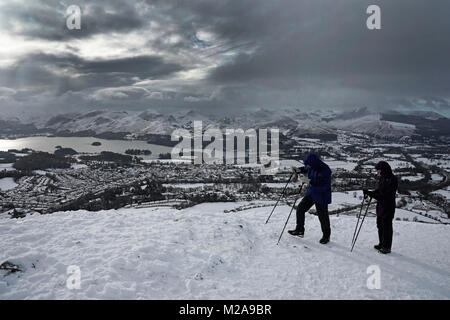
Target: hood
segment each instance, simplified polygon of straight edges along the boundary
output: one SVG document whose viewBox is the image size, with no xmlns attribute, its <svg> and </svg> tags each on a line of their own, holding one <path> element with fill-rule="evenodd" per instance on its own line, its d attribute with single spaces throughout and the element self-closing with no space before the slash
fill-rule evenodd
<svg viewBox="0 0 450 320">
<path fill-rule="evenodd" d="M 393 175 L 392 170 L 390 166 L 387 162 L 383 161 L 381 161 L 377 163 L 375 167 L 376 170 L 381 170 L 381 176 L 388 177 Z"/>
<path fill-rule="evenodd" d="M 309 154 L 304 161 L 304 164 L 307 165 L 311 166 L 313 169 L 318 170 L 322 167 L 323 162 L 321 161 L 317 155 L 313 154 Z"/>
</svg>

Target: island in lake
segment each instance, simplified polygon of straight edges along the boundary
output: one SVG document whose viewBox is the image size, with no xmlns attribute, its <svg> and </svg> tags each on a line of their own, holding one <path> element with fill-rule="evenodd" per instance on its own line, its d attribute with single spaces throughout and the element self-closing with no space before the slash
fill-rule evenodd
<svg viewBox="0 0 450 320">
<path fill-rule="evenodd" d="M 133 149 L 128 149 L 124 152 L 127 154 L 132 155 L 150 155 L 152 154 L 151 150 L 147 150 Z"/>
</svg>

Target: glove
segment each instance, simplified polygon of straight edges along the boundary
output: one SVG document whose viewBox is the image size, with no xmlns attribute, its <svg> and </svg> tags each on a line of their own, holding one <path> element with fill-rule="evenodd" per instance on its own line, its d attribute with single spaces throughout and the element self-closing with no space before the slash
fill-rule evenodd
<svg viewBox="0 0 450 320">
<path fill-rule="evenodd" d="M 369 195 L 369 193 L 368 189 L 363 189 L 363 194 L 365 200 Z"/>
<path fill-rule="evenodd" d="M 308 185 L 310 181 L 306 176 L 302 175 L 301 175 L 298 180 L 302 183 Z"/>
</svg>

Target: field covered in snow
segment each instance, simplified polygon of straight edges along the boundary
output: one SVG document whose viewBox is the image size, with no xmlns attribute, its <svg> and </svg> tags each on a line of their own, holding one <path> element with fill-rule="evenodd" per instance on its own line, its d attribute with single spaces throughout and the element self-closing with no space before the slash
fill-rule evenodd
<svg viewBox="0 0 450 320">
<path fill-rule="evenodd" d="M 318 244 L 321 235 L 318 217 L 307 214 L 305 239 L 284 235 L 277 247 L 277 240 L 289 212 L 289 206 L 278 207 L 268 224 L 264 224 L 271 207 L 252 208 L 234 213 L 223 212 L 249 203 L 234 203 L 206 203 L 182 210 L 167 208 L 124 209 L 95 212 L 80 211 L 28 216 L 23 219 L 10 219 L 0 216 L 0 232 L 2 236 L 2 249 L 0 253 L 0 262 L 9 261 L 20 266 L 24 271 L 0 276 L 0 299 L 450 299 L 450 230 L 448 225 L 394 221 L 393 252 L 389 255 L 381 255 L 372 248 L 378 242 L 375 218 L 367 217 L 354 251 L 350 254 L 349 249 L 356 220 L 354 216 L 331 216 L 332 231 L 331 242 L 326 245 Z M 68 266 L 78 266 L 81 272 L 81 288 L 71 290 L 66 287 Z M 372 266 L 378 266 L 381 277 L 381 288 L 371 290 L 367 288 L 368 270 Z M 293 228 L 296 219 L 293 213 L 287 229 Z"/>
<path fill-rule="evenodd" d="M 13 168 L 13 163 L 0 163 L 0 171 L 14 171 L 17 170 Z"/>
<path fill-rule="evenodd" d="M 17 185 L 18 184 L 14 182 L 13 178 L 3 178 L 1 179 L 0 180 L 0 191 L 4 191 L 14 189 Z"/>
<path fill-rule="evenodd" d="M 440 190 L 433 192 L 436 194 L 437 194 L 441 195 L 447 199 L 450 199 L 450 187 L 448 187 L 444 190 Z"/>
<path fill-rule="evenodd" d="M 410 175 L 406 176 L 401 176 L 402 181 L 403 180 L 416 181 L 420 180 L 424 178 L 424 176 L 420 174 L 414 176 Z"/>
<path fill-rule="evenodd" d="M 406 161 L 398 160 L 394 160 L 394 159 L 388 161 L 393 171 L 394 170 L 400 168 L 409 168 L 414 166 L 410 163 Z M 373 168 L 377 162 L 378 163 L 380 161 L 384 161 L 387 159 L 381 158 L 373 158 L 366 162 L 366 164 L 370 164 Z"/>
<path fill-rule="evenodd" d="M 427 165 L 436 165 L 443 168 L 448 169 L 450 169 L 450 160 L 446 159 L 433 159 L 421 157 L 418 157 L 414 159 Z"/>
</svg>

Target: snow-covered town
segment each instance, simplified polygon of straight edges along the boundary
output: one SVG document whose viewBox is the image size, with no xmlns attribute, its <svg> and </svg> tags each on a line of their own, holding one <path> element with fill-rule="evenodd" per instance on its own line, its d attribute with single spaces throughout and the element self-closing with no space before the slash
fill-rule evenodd
<svg viewBox="0 0 450 320">
<path fill-rule="evenodd" d="M 281 159 L 278 173 L 273 176 L 260 176 L 260 165 L 217 165 L 211 164 L 193 165 L 187 161 L 181 163 L 168 160 L 145 160 L 123 164 L 105 161 L 81 160 L 79 155 L 67 157 L 74 158 L 70 168 L 23 171 L 14 169 L 12 163 L 2 164 L 0 184 L 0 216 L 29 214 L 81 209 L 96 210 L 111 208 L 152 206 L 163 201 L 170 206 L 191 206 L 199 203 L 214 201 L 271 200 L 276 199 L 289 177 L 292 167 L 302 166 L 301 156 L 310 152 L 315 152 L 323 155 L 323 159 L 333 171 L 332 186 L 338 200 L 333 202 L 330 213 L 342 213 L 358 207 L 359 199 L 353 194 L 367 187 L 374 187 L 377 180 L 374 167 L 377 162 L 383 159 L 389 162 L 395 172 L 401 180 L 397 204 L 402 210 L 401 219 L 446 223 L 449 214 L 450 158 L 445 144 L 387 144 L 361 136 L 342 133 L 335 142 L 297 138 L 291 154 L 285 150 L 283 156 L 290 159 Z M 298 191 L 299 183 L 288 186 L 288 191 L 293 197 Z M 27 155 L 12 152 L 19 157 Z"/>
</svg>

